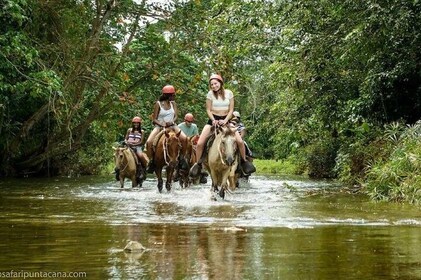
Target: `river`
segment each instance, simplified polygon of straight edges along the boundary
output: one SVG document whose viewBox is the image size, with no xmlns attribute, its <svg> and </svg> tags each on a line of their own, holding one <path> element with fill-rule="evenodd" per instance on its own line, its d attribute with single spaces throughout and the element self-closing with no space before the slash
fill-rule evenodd
<svg viewBox="0 0 421 280">
<path fill-rule="evenodd" d="M 249 183 L 243 185 L 233 193 L 226 194 L 225 200 L 211 201 L 210 183 L 181 190 L 176 182 L 171 192 L 158 193 L 155 178 L 151 174 L 141 189 L 131 189 L 128 181 L 123 189 L 109 176 L 65 177 L 45 179 L 4 179 L 0 181 L 0 278 L 24 279 L 30 276 L 44 279 L 70 275 L 86 279 L 421 279 L 421 215 L 420 206 L 371 202 L 366 196 L 353 194 L 328 181 L 312 181 L 302 177 L 252 176 Z M 129 241 L 138 241 L 147 249 L 135 252 L 122 251 Z"/>
</svg>

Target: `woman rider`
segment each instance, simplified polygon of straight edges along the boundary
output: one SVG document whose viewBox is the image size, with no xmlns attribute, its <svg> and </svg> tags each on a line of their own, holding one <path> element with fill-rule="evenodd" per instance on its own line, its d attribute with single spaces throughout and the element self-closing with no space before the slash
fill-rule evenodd
<svg viewBox="0 0 421 280">
<path fill-rule="evenodd" d="M 217 74 L 212 74 L 209 79 L 209 85 L 210 89 L 207 95 L 206 104 L 206 110 L 209 120 L 203 129 L 197 144 L 196 157 L 199 159 L 197 163 L 193 165 L 190 171 L 190 175 L 195 178 L 201 171 L 203 159 L 202 158 L 203 151 L 210 133 L 212 126 L 222 126 L 227 124 L 230 119 L 231 119 L 234 107 L 234 96 L 232 91 L 224 88 L 224 82 L 221 76 Z M 237 130 L 235 134 L 236 141 L 239 148 L 242 161 L 241 165 L 245 173 L 249 174 L 255 172 L 255 168 L 253 164 L 246 160 L 246 156 L 244 142 Z"/>
<path fill-rule="evenodd" d="M 153 160 L 154 147 L 153 146 L 154 141 L 157 134 L 165 128 L 171 128 L 176 134 L 181 130 L 176 124 L 177 115 L 178 111 L 176 102 L 174 101 L 175 95 L 175 88 L 171 85 L 167 85 L 162 88 L 162 93 L 158 101 L 154 104 L 153 120 L 154 128 L 151 132 L 146 142 L 146 151 L 148 156 L 150 160 L 147 170 L 149 173 L 153 173 L 155 168 Z M 181 132 L 179 137 L 182 145 L 182 159 L 183 161 L 186 149 L 187 138 L 183 132 Z"/>
<path fill-rule="evenodd" d="M 132 127 L 128 128 L 127 133 L 126 131 L 125 139 L 124 143 L 132 149 L 135 153 L 138 159 L 136 178 L 143 179 L 147 176 L 143 171 L 145 169 L 140 167 L 146 167 L 148 163 L 148 159 L 146 155 L 142 151 L 141 145 L 142 145 L 144 137 L 144 131 L 141 127 L 141 123 L 142 121 L 140 117 L 136 116 L 132 119 Z M 116 179 L 119 180 L 119 171 L 121 170 L 116 169 Z"/>
</svg>

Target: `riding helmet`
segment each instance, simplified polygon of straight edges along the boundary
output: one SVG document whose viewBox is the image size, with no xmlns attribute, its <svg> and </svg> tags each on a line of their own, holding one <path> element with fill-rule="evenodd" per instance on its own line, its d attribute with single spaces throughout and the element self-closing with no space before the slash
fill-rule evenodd
<svg viewBox="0 0 421 280">
<path fill-rule="evenodd" d="M 209 83 L 212 79 L 216 79 L 217 80 L 222 84 L 224 83 L 223 78 L 218 74 L 212 74 L 209 79 Z"/>
<path fill-rule="evenodd" d="M 175 94 L 175 88 L 171 85 L 167 85 L 162 88 L 162 93 L 165 94 Z"/>
<path fill-rule="evenodd" d="M 140 117 L 136 116 L 132 119 L 132 123 L 141 123 L 141 121 L 142 121 Z"/>
<path fill-rule="evenodd" d="M 192 114 L 191 113 L 187 113 L 184 118 L 185 121 L 193 122 L 194 120 L 194 118 Z"/>
</svg>

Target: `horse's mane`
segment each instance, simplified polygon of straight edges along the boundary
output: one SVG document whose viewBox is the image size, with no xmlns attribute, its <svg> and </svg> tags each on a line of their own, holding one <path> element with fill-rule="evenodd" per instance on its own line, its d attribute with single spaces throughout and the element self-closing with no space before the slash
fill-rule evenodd
<svg viewBox="0 0 421 280">
<path fill-rule="evenodd" d="M 126 160 L 127 160 L 129 165 L 136 165 L 135 159 L 130 149 L 131 148 L 127 148 L 125 149 L 124 149 L 123 153 L 125 154 Z"/>
</svg>

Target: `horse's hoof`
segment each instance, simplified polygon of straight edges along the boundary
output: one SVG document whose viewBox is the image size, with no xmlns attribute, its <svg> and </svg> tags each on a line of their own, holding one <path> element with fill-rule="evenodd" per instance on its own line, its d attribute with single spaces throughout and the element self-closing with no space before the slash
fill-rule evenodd
<svg viewBox="0 0 421 280">
<path fill-rule="evenodd" d="M 219 191 L 219 195 L 223 200 L 225 196 L 225 190 L 223 188 Z"/>
</svg>

